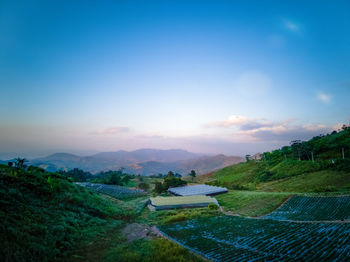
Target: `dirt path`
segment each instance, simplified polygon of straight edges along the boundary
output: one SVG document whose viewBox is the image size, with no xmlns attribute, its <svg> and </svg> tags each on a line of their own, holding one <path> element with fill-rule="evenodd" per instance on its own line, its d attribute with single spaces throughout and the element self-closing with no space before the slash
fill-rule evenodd
<svg viewBox="0 0 350 262">
<path fill-rule="evenodd" d="M 125 226 L 121 231 L 124 236 L 128 242 L 131 242 L 135 240 L 144 238 L 147 239 L 151 239 L 157 237 L 161 237 L 162 235 L 156 227 L 143 224 L 136 223 L 132 223 Z"/>
</svg>

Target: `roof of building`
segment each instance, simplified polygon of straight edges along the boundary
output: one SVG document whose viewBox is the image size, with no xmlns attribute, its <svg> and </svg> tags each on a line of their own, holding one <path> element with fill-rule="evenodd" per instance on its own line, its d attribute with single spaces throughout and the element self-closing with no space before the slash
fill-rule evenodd
<svg viewBox="0 0 350 262">
<path fill-rule="evenodd" d="M 169 188 L 168 191 L 173 194 L 183 196 L 206 195 L 213 195 L 222 193 L 226 193 L 228 191 L 227 188 L 214 186 L 204 185 L 206 184 L 201 184 L 199 185 L 185 186 L 181 187 Z"/>
</svg>

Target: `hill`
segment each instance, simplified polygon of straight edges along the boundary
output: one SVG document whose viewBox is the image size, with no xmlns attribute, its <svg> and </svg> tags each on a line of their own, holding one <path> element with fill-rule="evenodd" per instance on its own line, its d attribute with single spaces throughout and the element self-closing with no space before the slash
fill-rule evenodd
<svg viewBox="0 0 350 262">
<path fill-rule="evenodd" d="M 36 261 L 39 257 L 41 261 L 61 261 L 68 258 L 71 254 L 72 249 L 78 248 L 81 241 L 89 240 L 89 234 L 95 234 L 113 217 L 122 217 L 127 214 L 118 207 L 79 186 L 73 184 L 58 174 L 44 172 L 41 168 L 31 167 L 26 171 L 16 168 L 10 168 L 6 166 L 0 165 L 0 216 L 1 220 L 0 235 L 1 248 L 0 255 L 4 261 Z"/>
<path fill-rule="evenodd" d="M 205 156 L 201 154 L 192 153 L 184 150 L 174 149 L 168 150 L 146 149 L 142 149 L 129 152 L 125 151 L 109 152 L 104 152 L 89 156 L 80 156 L 64 153 L 58 153 L 42 158 L 31 159 L 28 164 L 40 167 L 50 172 L 55 172 L 59 170 L 64 170 L 66 171 L 78 168 L 88 172 L 95 173 L 102 171 L 115 170 L 122 168 L 127 172 L 131 174 L 151 175 L 160 173 L 165 174 L 171 170 L 186 176 L 193 168 L 197 173 L 202 174 L 234 164 L 244 160 L 240 157 L 229 157 L 224 155 L 210 156 Z"/>
<path fill-rule="evenodd" d="M 283 192 L 321 192 L 344 191 L 350 190 L 350 128 L 345 126 L 338 132 L 335 131 L 327 135 L 321 135 L 313 138 L 308 141 L 292 141 L 290 146 L 286 146 L 271 152 L 263 152 L 261 160 L 257 161 L 248 159 L 247 162 L 227 167 L 202 177 L 197 178 L 197 182 L 205 182 L 211 184 L 224 186 L 230 189 L 251 190 Z"/>
<path fill-rule="evenodd" d="M 150 227 L 139 225 L 137 234 L 142 235 L 132 242 L 126 240 L 124 230 L 129 227 L 135 227 L 135 222 L 143 211 L 147 200 L 144 196 L 120 200 L 112 197 L 98 194 L 81 186 L 75 184 L 61 174 L 45 172 L 43 169 L 31 166 L 27 168 L 9 167 L 5 165 L 0 165 L 0 254 L 1 260 L 6 262 L 15 261 L 106 261 L 202 261 L 185 249 L 152 234 Z"/>
</svg>

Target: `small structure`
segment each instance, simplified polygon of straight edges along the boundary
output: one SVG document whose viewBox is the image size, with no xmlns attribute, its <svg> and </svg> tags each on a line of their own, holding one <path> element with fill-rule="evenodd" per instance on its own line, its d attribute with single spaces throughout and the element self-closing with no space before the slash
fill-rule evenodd
<svg viewBox="0 0 350 262">
<path fill-rule="evenodd" d="M 200 196 L 188 196 L 166 197 L 160 197 L 150 198 L 150 205 L 152 209 L 157 210 L 171 209 L 178 208 L 185 208 L 204 207 L 208 207 L 209 204 L 212 204 L 219 205 L 216 199 L 208 196 L 202 195 L 198 195 Z"/>
<path fill-rule="evenodd" d="M 215 195 L 224 193 L 228 193 L 228 189 L 224 187 L 211 186 L 209 185 L 202 184 L 198 185 L 188 186 L 169 188 L 168 191 L 171 193 L 178 196 L 187 196 L 206 195 Z"/>
</svg>

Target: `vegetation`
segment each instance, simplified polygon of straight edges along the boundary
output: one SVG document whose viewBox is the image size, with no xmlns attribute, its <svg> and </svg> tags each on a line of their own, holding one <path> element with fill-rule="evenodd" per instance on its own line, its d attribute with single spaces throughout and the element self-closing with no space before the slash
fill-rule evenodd
<svg viewBox="0 0 350 262">
<path fill-rule="evenodd" d="M 290 146 L 262 154 L 262 159 L 257 161 L 246 155 L 246 162 L 219 170 L 205 176 L 198 176 L 192 171 L 188 180 L 226 187 L 230 189 L 228 193 L 215 196 L 226 213 L 253 217 L 269 214 L 265 217 L 274 219 L 250 219 L 224 216 L 217 206 L 210 204 L 208 208 L 163 210 L 154 212 L 145 207 L 148 202 L 147 192 L 135 190 L 125 187 L 137 187 L 150 192 L 155 196 L 159 194 L 166 195 L 169 187 L 183 186 L 187 183 L 181 176 L 170 171 L 167 176 L 159 175 L 151 177 L 145 177 L 126 174 L 122 170 L 102 172 L 95 175 L 76 169 L 54 173 L 46 172 L 40 168 L 25 165 L 25 159 L 19 158 L 10 166 L 0 165 L 0 218 L 2 222 L 0 226 L 0 256 L 6 261 L 61 261 L 200 261 L 201 259 L 193 255 L 183 248 L 167 240 L 152 237 L 128 241 L 122 231 L 129 223 L 137 223 L 148 227 L 156 225 L 183 245 L 201 253 L 207 257 L 225 261 L 226 256 L 236 260 L 267 259 L 283 259 L 287 257 L 293 260 L 310 261 L 315 258 L 328 259 L 336 259 L 349 254 L 342 246 L 350 244 L 344 234 L 349 231 L 348 224 L 335 223 L 330 225 L 284 222 L 276 220 L 345 220 L 349 219 L 348 197 L 334 199 L 299 197 L 294 197 L 274 213 L 270 213 L 280 206 L 292 194 L 298 193 L 316 194 L 342 194 L 350 191 L 350 127 L 344 126 L 341 131 L 322 136 L 318 136 L 308 141 L 292 141 Z M 79 186 L 73 182 L 80 182 L 84 185 L 89 185 L 93 190 Z M 331 232 L 332 238 L 328 233 L 323 235 L 319 232 Z M 236 244 L 232 246 L 226 247 L 228 242 Z M 321 253 L 317 250 L 331 250 Z M 293 241 L 293 245 L 285 244 Z M 234 229 L 224 232 L 228 228 Z"/>
<path fill-rule="evenodd" d="M 0 217 L 2 222 L 0 226 L 0 255 L 3 261 L 139 261 L 201 261 L 197 257 L 191 254 L 186 250 L 164 239 L 144 240 L 137 240 L 127 244 L 121 230 L 125 225 L 141 217 L 148 198 L 143 197 L 130 199 L 120 200 L 104 195 L 100 195 L 73 183 L 70 178 L 58 173 L 49 173 L 37 167 L 10 167 L 0 164 Z"/>
<path fill-rule="evenodd" d="M 290 146 L 286 146 L 274 151 L 263 153 L 260 161 L 251 160 L 221 169 L 206 177 L 207 183 L 213 185 L 225 186 L 230 189 L 241 190 L 256 190 L 300 192 L 327 192 L 332 190 L 343 191 L 350 190 L 350 126 L 344 126 L 341 131 L 332 133 L 324 136 L 321 135 L 304 142 L 300 141 L 292 141 Z"/>
<path fill-rule="evenodd" d="M 330 197 L 319 197 L 293 196 L 283 205 L 272 213 L 266 216 L 265 218 L 281 220 L 288 220 L 311 221 L 337 221 L 346 220 L 350 219 L 350 196 Z"/>
<path fill-rule="evenodd" d="M 168 176 L 164 178 L 163 183 L 159 182 L 155 182 L 155 187 L 154 191 L 159 194 L 165 192 L 171 187 L 175 187 L 182 186 L 187 184 L 187 181 L 182 180 L 180 177 L 176 177 L 172 171 L 169 171 Z"/>
<path fill-rule="evenodd" d="M 203 255 L 210 259 L 217 261 L 341 261 L 349 256 L 349 248 L 350 240 L 349 238 L 350 224 L 346 223 L 298 223 L 288 222 L 266 219 L 255 219 L 230 216 L 223 216 L 219 217 L 203 218 L 167 225 L 160 226 L 160 230 L 175 240 L 182 245 Z"/>
<path fill-rule="evenodd" d="M 277 208 L 289 197 L 288 193 L 261 192 L 247 191 L 230 191 L 230 192 L 216 196 L 216 198 L 220 205 L 224 207 L 225 211 L 229 211 L 235 214 L 246 216 L 261 216 L 267 214 L 271 212 Z"/>
<path fill-rule="evenodd" d="M 128 214 L 118 207 L 101 198 L 92 192 L 73 184 L 66 178 L 60 174 L 44 172 L 41 168 L 30 167 L 26 170 L 18 167 L 9 167 L 1 165 L 0 170 L 0 216 L 1 220 L 0 233 L 0 240 L 1 244 L 0 255 L 5 261 L 36 261 L 39 257 L 41 261 L 50 261 L 66 259 L 74 249 L 83 241 L 93 238 L 109 220 L 113 219 L 115 223 L 128 217 Z"/>
<path fill-rule="evenodd" d="M 137 197 L 143 195 L 145 195 L 145 192 L 143 190 L 131 189 L 124 187 L 112 185 L 98 184 L 91 183 L 87 182 L 79 182 L 78 184 L 81 186 L 91 189 L 102 194 L 108 195 L 118 199 L 122 199 L 126 198 Z"/>
</svg>

